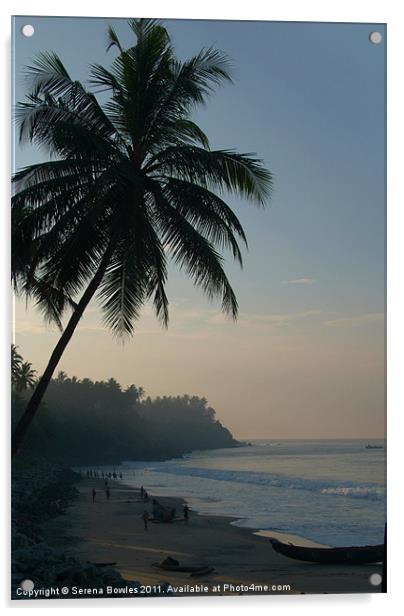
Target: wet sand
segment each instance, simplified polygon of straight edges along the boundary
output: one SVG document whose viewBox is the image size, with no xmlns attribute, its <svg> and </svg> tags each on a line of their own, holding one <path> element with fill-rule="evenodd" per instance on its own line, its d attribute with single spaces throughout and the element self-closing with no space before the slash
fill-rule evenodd
<svg viewBox="0 0 404 616">
<path fill-rule="evenodd" d="M 181 520 L 168 524 L 149 523 L 145 532 L 142 517 L 145 508 L 151 514 L 151 498 L 156 497 L 162 504 L 176 507 L 178 515 L 182 517 L 183 499 L 163 497 L 153 493 L 148 503 L 141 502 L 139 490 L 115 481 L 110 482 L 111 498 L 107 501 L 102 479 L 83 479 L 78 485 L 80 496 L 64 515 L 49 521 L 44 528 L 45 539 L 49 544 L 65 549 L 68 553 L 85 561 L 96 563 L 116 562 L 115 567 L 126 580 L 139 582 L 146 585 L 156 585 L 166 581 L 176 587 L 203 585 L 211 588 L 220 585 L 220 589 L 213 594 L 245 594 L 239 589 L 224 590 L 224 584 L 230 584 L 234 586 L 267 585 L 269 594 L 380 592 L 380 586 L 372 587 L 368 579 L 372 573 L 381 573 L 382 566 L 378 564 L 355 566 L 336 565 L 330 566 L 294 561 L 276 553 L 267 537 L 255 534 L 253 530 L 237 527 L 230 524 L 232 519 L 227 517 L 199 515 L 191 511 L 188 525 Z M 173 557 L 183 565 L 207 565 L 215 568 L 211 574 L 195 578 L 186 573 L 165 571 L 154 567 L 153 563 L 160 562 L 169 556 Z M 96 502 L 92 502 L 91 491 L 94 486 L 96 490 Z"/>
</svg>

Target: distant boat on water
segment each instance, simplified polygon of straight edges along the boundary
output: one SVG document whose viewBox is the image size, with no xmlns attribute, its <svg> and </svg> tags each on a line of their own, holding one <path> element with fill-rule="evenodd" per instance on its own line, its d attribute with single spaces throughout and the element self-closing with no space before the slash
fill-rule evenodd
<svg viewBox="0 0 404 616">
<path fill-rule="evenodd" d="M 367 449 L 383 449 L 383 446 L 381 445 L 372 444 L 368 444 L 364 447 Z"/>
</svg>

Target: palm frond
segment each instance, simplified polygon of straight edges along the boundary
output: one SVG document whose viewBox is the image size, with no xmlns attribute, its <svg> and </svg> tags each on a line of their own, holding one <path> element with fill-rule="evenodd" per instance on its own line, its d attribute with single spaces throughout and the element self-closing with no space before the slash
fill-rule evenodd
<svg viewBox="0 0 404 616">
<path fill-rule="evenodd" d="M 55 287 L 51 282 L 50 284 L 35 276 L 30 276 L 25 279 L 24 285 L 20 291 L 24 293 L 27 300 L 33 299 L 34 305 L 39 309 L 46 323 L 54 323 L 59 330 L 63 330 L 62 319 L 67 309 L 74 310 L 77 306 L 76 302 L 62 290 Z"/>
<path fill-rule="evenodd" d="M 228 191 L 242 196 L 263 206 L 270 196 L 273 182 L 272 174 L 264 166 L 261 160 L 254 158 L 252 154 L 242 154 L 229 150 L 220 150 L 208 151 L 196 146 L 186 145 L 172 146 L 157 154 L 147 162 L 146 169 L 149 173 L 153 172 L 185 180 L 205 187 Z"/>
<path fill-rule="evenodd" d="M 182 63 L 172 58 L 170 65 L 170 74 L 164 85 L 154 97 L 153 107 L 154 111 L 154 116 L 149 124 L 147 134 L 145 138 L 148 147 L 153 152 L 155 147 L 163 147 L 167 139 L 166 132 L 171 132 L 171 125 L 178 120 L 189 120 L 189 115 L 196 105 L 205 104 L 207 96 L 213 92 L 214 87 L 225 81 L 231 82 L 230 62 L 226 54 L 210 48 L 201 50 L 201 52 L 189 60 Z"/>
<path fill-rule="evenodd" d="M 134 322 L 139 318 L 141 306 L 152 296 L 157 316 L 165 327 L 168 322 L 168 302 L 164 287 L 167 278 L 166 257 L 161 243 L 149 215 L 150 208 L 141 207 L 142 202 L 134 202 L 130 211 L 126 212 L 125 233 L 122 233 L 122 222 L 115 221 L 122 239 L 116 249 L 101 286 L 99 296 L 102 303 L 105 324 L 119 337 L 125 337 L 132 334 L 134 329 Z"/>
<path fill-rule="evenodd" d="M 164 131 L 160 136 L 160 149 L 167 145 L 182 145 L 186 144 L 202 146 L 205 150 L 210 148 L 208 138 L 201 128 L 191 120 L 182 118 L 178 118 L 166 123 L 164 127 Z"/>
<path fill-rule="evenodd" d="M 171 206 L 158 186 L 154 183 L 154 186 L 150 185 L 150 189 L 155 199 L 158 210 L 158 223 L 163 243 L 167 248 L 168 253 L 179 268 L 184 269 L 197 287 L 201 288 L 207 297 L 212 300 L 216 297 L 221 298 L 221 306 L 224 313 L 236 320 L 238 312 L 238 303 L 234 292 L 223 269 L 223 259 L 210 242 L 204 237 L 182 216 Z"/>
<path fill-rule="evenodd" d="M 137 44 L 142 45 L 150 36 L 154 36 L 157 34 L 159 36 L 168 36 L 166 29 L 162 25 L 161 21 L 153 18 L 140 18 L 138 19 L 134 18 L 128 20 L 128 24 L 130 28 L 135 35 L 137 40 Z"/>
<path fill-rule="evenodd" d="M 106 49 L 108 52 L 112 47 L 116 46 L 121 53 L 123 50 L 118 37 L 115 30 L 112 26 L 109 25 L 107 31 L 107 39 L 108 43 Z"/>
<path fill-rule="evenodd" d="M 19 103 L 15 110 L 15 119 L 19 129 L 19 142 L 27 141 L 36 143 L 40 147 L 46 146 L 52 153 L 61 156 L 81 156 L 92 154 L 94 158 L 104 158 L 119 155 L 118 145 L 122 148 L 124 143 L 111 122 L 102 110 L 93 94 L 88 93 L 79 82 L 72 82 L 70 88 L 63 97 L 56 99 L 48 93 L 41 98 L 37 97 L 28 102 Z"/>
<path fill-rule="evenodd" d="M 236 238 L 236 234 L 243 242 L 247 246 L 246 236 L 240 222 L 236 216 L 223 200 L 207 189 L 188 182 L 176 179 L 168 178 L 163 190 L 168 201 L 184 218 L 216 247 L 220 249 L 226 248 L 230 249 L 235 260 L 242 264 L 242 255 Z"/>
<path fill-rule="evenodd" d="M 145 301 L 146 297 L 147 275 L 143 267 L 143 260 L 138 260 L 138 252 L 133 244 L 126 242 L 121 242 L 117 248 L 112 258 L 100 287 L 99 298 L 104 316 L 104 324 L 111 329 L 116 336 L 123 337 L 133 334 L 134 322 L 139 318 L 141 308 Z"/>
<path fill-rule="evenodd" d="M 52 96 L 58 97 L 63 95 L 70 91 L 72 85 L 72 81 L 66 69 L 58 55 L 53 52 L 42 52 L 36 56 L 32 65 L 26 67 L 24 76 L 30 88 L 30 95 L 35 98 L 44 93 L 48 93 Z"/>
</svg>

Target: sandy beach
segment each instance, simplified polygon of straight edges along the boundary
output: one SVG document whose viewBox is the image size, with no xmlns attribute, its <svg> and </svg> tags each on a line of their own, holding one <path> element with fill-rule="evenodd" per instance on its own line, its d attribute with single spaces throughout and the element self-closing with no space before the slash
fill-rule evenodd
<svg viewBox="0 0 404 616">
<path fill-rule="evenodd" d="M 166 524 L 149 523 L 148 530 L 144 530 L 142 514 L 146 508 L 151 514 L 151 500 L 146 504 L 140 500 L 140 491 L 119 482 L 111 482 L 111 498 L 107 501 L 102 479 L 83 479 L 77 486 L 79 490 L 79 498 L 67 511 L 65 515 L 50 520 L 44 527 L 45 541 L 53 546 L 63 548 L 68 554 L 93 563 L 116 563 L 115 567 L 126 581 L 137 581 L 146 585 L 155 585 L 166 582 L 186 590 L 186 586 L 204 585 L 210 588 L 220 585 L 221 591 L 214 594 L 240 594 L 249 590 L 226 589 L 225 584 L 236 586 L 268 585 L 268 594 L 367 592 L 372 591 L 379 592 L 380 587 L 372 587 L 368 579 L 372 573 L 381 573 L 381 565 L 343 566 L 328 566 L 294 561 L 275 553 L 267 537 L 254 534 L 253 530 L 241 528 L 231 525 L 231 518 L 219 516 L 203 516 L 191 511 L 188 525 L 182 521 Z M 194 578 L 187 573 L 164 571 L 152 566 L 169 556 L 173 557 L 183 565 L 194 565 L 205 564 L 215 568 L 209 575 Z M 182 516 L 183 500 L 149 493 L 150 498 L 156 497 L 163 504 L 176 507 L 178 514 Z M 96 489 L 96 501 L 92 503 L 91 490 Z M 183 592 L 177 594 L 196 594 Z"/>
</svg>

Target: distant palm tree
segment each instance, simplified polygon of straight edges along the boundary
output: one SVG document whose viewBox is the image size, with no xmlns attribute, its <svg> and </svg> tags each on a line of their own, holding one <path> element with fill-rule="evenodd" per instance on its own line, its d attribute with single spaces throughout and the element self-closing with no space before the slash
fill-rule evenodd
<svg viewBox="0 0 404 616">
<path fill-rule="evenodd" d="M 22 357 L 18 351 L 18 347 L 13 344 L 11 347 L 11 371 L 12 383 L 15 387 L 17 382 L 18 377 L 23 361 Z"/>
<path fill-rule="evenodd" d="M 15 193 L 12 199 L 13 223 L 13 279 L 16 292 L 33 299 L 47 318 L 60 325 L 67 308 L 73 311 L 13 436 L 13 454 L 18 450 L 61 357 L 86 307 L 97 292 L 106 324 L 117 335 L 131 335 L 143 304 L 152 298 L 157 316 L 165 327 L 168 322 L 168 301 L 165 291 L 169 257 L 211 298 L 220 297 L 223 311 L 237 318 L 237 300 L 223 269 L 222 249 L 229 248 L 237 261 L 242 262 L 237 237 L 246 242 L 244 231 L 237 217 L 219 194 L 233 193 L 263 206 L 269 196 L 272 178 L 259 159 L 227 150 L 210 150 L 207 136 L 190 118 L 195 107 L 204 103 L 216 85 L 230 80 L 228 59 L 225 54 L 212 48 L 205 49 L 183 63 L 175 57 L 169 34 L 162 25 L 152 20 L 130 20 L 129 25 L 136 38 L 134 46 L 124 50 L 113 28 L 108 28 L 109 48 L 116 47 L 117 55 L 109 70 L 98 64 L 91 66 L 91 85 L 110 99 L 102 106 L 82 84 L 72 79 L 56 53 L 42 53 L 26 71 L 32 87 L 26 101 L 16 106 L 20 142 L 29 141 L 47 150 L 53 159 L 24 168 L 14 176 Z"/>
<path fill-rule="evenodd" d="M 110 378 L 107 382 L 107 385 L 110 389 L 117 390 L 121 391 L 121 387 L 119 383 L 114 378 Z"/>
<path fill-rule="evenodd" d="M 59 371 L 56 378 L 56 381 L 61 384 L 67 381 L 68 377 L 66 373 L 63 371 Z"/>
<path fill-rule="evenodd" d="M 145 392 L 144 388 L 140 386 L 141 387 L 136 387 L 136 386 L 132 384 L 125 389 L 125 393 L 129 395 L 133 401 L 138 402 L 142 400 L 144 398 Z"/>
<path fill-rule="evenodd" d="M 15 385 L 16 390 L 20 392 L 31 388 L 35 386 L 36 380 L 36 371 L 32 368 L 32 364 L 28 362 L 22 362 L 21 364 L 16 378 Z"/>
</svg>

